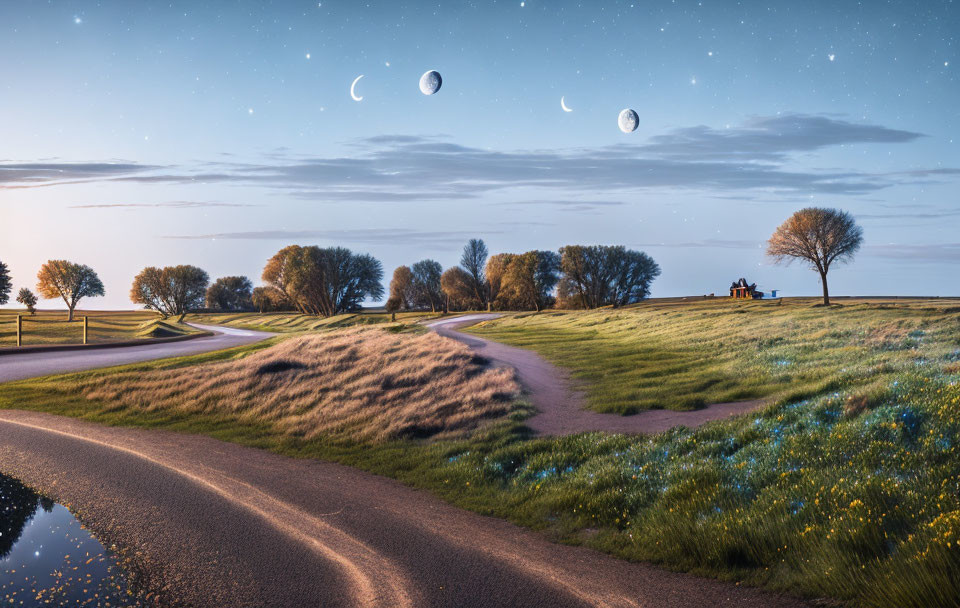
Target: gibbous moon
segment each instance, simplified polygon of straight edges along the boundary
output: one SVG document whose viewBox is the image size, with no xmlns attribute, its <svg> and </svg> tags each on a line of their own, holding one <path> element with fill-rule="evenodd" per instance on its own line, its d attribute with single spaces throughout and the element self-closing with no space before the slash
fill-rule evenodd
<svg viewBox="0 0 960 608">
<path fill-rule="evenodd" d="M 356 95 L 355 88 L 359 80 L 365 76 L 361 74 L 352 82 L 350 89 L 350 95 L 353 100 L 357 101 L 361 101 L 364 97 Z"/>
<path fill-rule="evenodd" d="M 565 104 L 564 96 L 561 97 L 560 105 L 564 112 L 572 112 L 573 110 L 567 107 Z"/>
<path fill-rule="evenodd" d="M 630 133 L 636 130 L 639 124 L 639 119 L 638 114 L 633 110 L 628 108 L 621 111 L 618 118 L 618 124 L 620 129 L 625 133 Z"/>
<path fill-rule="evenodd" d="M 419 88 L 424 95 L 432 95 L 438 92 L 442 84 L 442 79 L 440 74 L 434 69 L 423 74 L 419 82 Z"/>
</svg>

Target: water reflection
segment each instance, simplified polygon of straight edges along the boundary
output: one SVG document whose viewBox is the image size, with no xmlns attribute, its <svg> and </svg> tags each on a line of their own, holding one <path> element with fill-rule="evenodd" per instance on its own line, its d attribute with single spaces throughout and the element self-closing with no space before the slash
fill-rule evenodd
<svg viewBox="0 0 960 608">
<path fill-rule="evenodd" d="M 97 606 L 112 607 L 139 606 L 115 557 L 92 536 L 66 508 L 36 493 L 12 478 L 0 474 L 0 606 Z"/>
</svg>

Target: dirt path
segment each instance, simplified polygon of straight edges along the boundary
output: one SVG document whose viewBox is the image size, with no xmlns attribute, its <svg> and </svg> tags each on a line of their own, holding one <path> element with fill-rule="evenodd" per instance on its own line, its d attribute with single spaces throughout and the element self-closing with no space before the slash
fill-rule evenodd
<svg viewBox="0 0 960 608">
<path fill-rule="evenodd" d="M 457 331 L 458 328 L 501 316 L 494 313 L 449 318 L 425 324 L 439 334 L 463 342 L 490 360 L 516 369 L 520 380 L 537 410 L 536 414 L 527 421 L 527 425 L 541 435 L 565 435 L 591 431 L 601 431 L 613 433 L 656 433 L 681 425 L 692 428 L 707 422 L 757 410 L 765 405 L 764 400 L 756 400 L 712 405 L 693 411 L 651 410 L 627 416 L 599 413 L 585 409 L 584 395 L 573 386 L 567 373 L 530 350 L 513 347 Z"/>
<path fill-rule="evenodd" d="M 121 346 L 110 348 L 53 352 L 26 352 L 22 354 L 11 354 L 0 357 L 0 382 L 10 381 L 61 373 L 65 373 L 140 362 L 150 360 L 210 352 L 253 343 L 275 336 L 271 333 L 211 325 L 190 324 L 196 328 L 212 332 L 214 335 L 186 341 L 155 344 Z"/>
<path fill-rule="evenodd" d="M 165 606 L 353 606 L 564 607 L 568 606 L 711 607 L 803 606 L 801 602 L 784 596 L 615 559 L 592 550 L 550 543 L 539 535 L 506 522 L 464 511 L 393 481 L 332 463 L 293 459 L 204 437 L 153 430 L 104 427 L 69 418 L 11 410 L 0 412 L 0 470 L 68 505 L 105 544 L 117 543 L 131 559 L 133 571 L 146 574 L 149 588 L 159 592 Z"/>
</svg>

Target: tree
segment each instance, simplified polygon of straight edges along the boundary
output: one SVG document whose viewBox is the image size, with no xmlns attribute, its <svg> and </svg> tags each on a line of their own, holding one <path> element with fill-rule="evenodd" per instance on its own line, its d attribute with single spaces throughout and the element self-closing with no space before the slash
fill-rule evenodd
<svg viewBox="0 0 960 608">
<path fill-rule="evenodd" d="M 88 266 L 74 263 L 64 260 L 50 260 L 42 266 L 37 276 L 38 280 L 37 287 L 39 295 L 46 299 L 62 298 L 68 309 L 68 321 L 72 321 L 75 308 L 81 299 L 88 297 L 105 296 L 104 286 L 94 270 Z"/>
<path fill-rule="evenodd" d="M 436 312 L 438 308 L 443 308 L 444 298 L 441 283 L 442 267 L 437 261 L 427 259 L 417 262 L 411 267 L 414 305 L 423 308 L 430 307 L 432 312 Z"/>
<path fill-rule="evenodd" d="M 329 248 L 291 246 L 283 249 L 269 259 L 263 273 L 264 281 L 284 293 L 292 304 L 305 314 L 330 316 L 359 309 L 362 302 L 367 298 L 380 298 L 383 294 L 382 280 L 383 276 L 382 266 L 378 260 L 366 254 L 354 254 L 348 249 L 340 247 Z"/>
<path fill-rule="evenodd" d="M 253 307 L 251 299 L 253 287 L 252 282 L 245 276 L 229 276 L 217 279 L 206 291 L 206 304 L 208 308 L 229 311 L 238 311 L 249 310 Z"/>
<path fill-rule="evenodd" d="M 488 288 L 488 302 L 496 302 L 499 297 L 503 279 L 509 265 L 515 255 L 507 253 L 502 253 L 490 257 L 487 262 L 485 271 Z"/>
<path fill-rule="evenodd" d="M 253 307 L 261 313 L 271 311 L 290 310 L 292 306 L 285 294 L 272 287 L 257 287 L 252 290 L 250 301 Z"/>
<path fill-rule="evenodd" d="M 476 310 L 482 306 L 482 301 L 477 297 L 473 277 L 465 270 L 458 265 L 445 270 L 441 276 L 441 288 L 446 299 L 448 310 Z"/>
<path fill-rule="evenodd" d="M 637 302 L 648 296 L 651 283 L 661 272 L 659 266 L 644 252 L 629 250 L 622 246 L 567 246 L 560 249 L 562 278 L 557 290 L 565 307 L 594 308 L 610 305 L 615 307 Z"/>
<path fill-rule="evenodd" d="M 539 312 L 553 303 L 552 293 L 559 279 L 560 257 L 557 253 L 550 251 L 531 251 L 513 257 L 505 272 L 500 291 L 501 298 L 508 300 L 517 308 L 528 309 L 532 308 Z"/>
<path fill-rule="evenodd" d="M 862 244 L 863 232 L 849 213 L 840 210 L 820 208 L 805 208 L 795 213 L 775 231 L 768 242 L 767 255 L 773 258 L 776 263 L 789 263 L 796 259 L 804 260 L 820 274 L 823 291 L 823 305 L 830 305 L 827 275 L 832 264 L 850 262 Z"/>
<path fill-rule="evenodd" d="M 24 306 L 31 315 L 35 314 L 35 309 L 37 302 L 37 297 L 27 288 L 21 288 L 16 299 L 17 302 Z"/>
<path fill-rule="evenodd" d="M 489 288 L 486 277 L 485 266 L 488 256 L 488 251 L 483 239 L 471 239 L 464 248 L 460 263 L 463 270 L 469 275 L 470 279 L 468 284 L 473 293 L 473 297 L 484 307 L 489 300 Z"/>
<path fill-rule="evenodd" d="M 135 277 L 131 288 L 130 299 L 135 303 L 142 304 L 145 308 L 159 312 L 163 317 L 178 316 L 178 322 L 182 322 L 184 316 L 190 311 L 203 307 L 209 279 L 207 273 L 198 267 L 186 265 L 162 268 L 147 267 Z"/>
<path fill-rule="evenodd" d="M 390 285 L 390 294 L 387 303 L 387 308 L 388 312 L 395 312 L 399 310 L 409 310 L 414 307 L 413 279 L 413 275 L 411 270 L 408 266 L 402 265 L 395 269 Z"/>
<path fill-rule="evenodd" d="M 12 283 L 7 265 L 0 261 L 0 305 L 6 304 L 9 300 L 9 294 L 12 288 Z"/>
</svg>

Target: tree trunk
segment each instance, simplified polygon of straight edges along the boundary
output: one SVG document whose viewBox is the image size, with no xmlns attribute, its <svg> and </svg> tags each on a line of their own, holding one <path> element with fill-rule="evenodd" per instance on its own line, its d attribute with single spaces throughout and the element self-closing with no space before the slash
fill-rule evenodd
<svg viewBox="0 0 960 608">
<path fill-rule="evenodd" d="M 74 307 L 68 307 L 68 322 L 72 322 L 73 321 L 74 313 Z"/>
<path fill-rule="evenodd" d="M 823 304 L 826 306 L 830 306 L 829 295 L 827 280 L 827 276 L 825 272 L 821 272 L 821 279 L 823 290 Z"/>
</svg>

